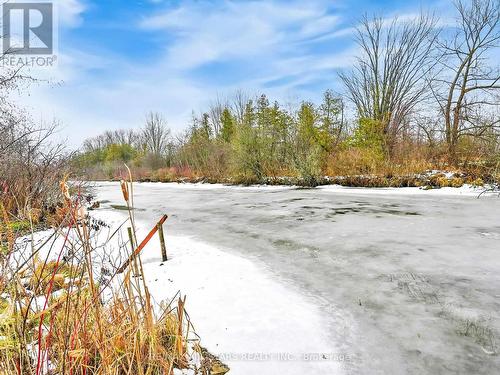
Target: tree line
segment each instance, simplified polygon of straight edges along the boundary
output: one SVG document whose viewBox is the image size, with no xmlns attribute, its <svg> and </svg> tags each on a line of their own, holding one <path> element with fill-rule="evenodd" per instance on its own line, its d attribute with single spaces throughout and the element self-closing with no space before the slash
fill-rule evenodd
<svg viewBox="0 0 500 375">
<path fill-rule="evenodd" d="M 251 96 L 240 90 L 227 99 L 218 98 L 200 116 L 194 114 L 186 132 L 173 137 L 160 113 L 149 113 L 143 129 L 110 131 L 85 141 L 81 152 L 75 160 L 75 165 L 92 177 L 110 178 L 116 176 L 124 162 L 129 163 L 142 177 L 168 180 L 177 176 L 194 177 L 241 182 L 254 182 L 286 176 L 297 177 L 312 185 L 323 175 L 416 173 L 438 166 L 461 168 L 477 167 L 490 173 L 499 163 L 500 94 L 500 67 L 498 63 L 498 50 L 500 39 L 500 0 L 462 0 L 455 3 L 456 23 L 453 27 L 441 27 L 438 17 L 424 13 L 411 20 L 388 20 L 377 17 L 364 17 L 356 29 L 356 41 L 359 51 L 352 69 L 338 74 L 345 90 L 342 94 L 326 91 L 320 104 L 305 101 L 291 105 L 272 101 L 265 95 Z"/>
</svg>

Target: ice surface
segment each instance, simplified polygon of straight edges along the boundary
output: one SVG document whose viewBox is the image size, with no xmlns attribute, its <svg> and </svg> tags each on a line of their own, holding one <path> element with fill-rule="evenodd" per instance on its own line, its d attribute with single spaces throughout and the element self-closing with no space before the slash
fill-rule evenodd
<svg viewBox="0 0 500 375">
<path fill-rule="evenodd" d="M 168 249 L 173 259 L 160 267 L 157 253 L 145 255 L 151 283 L 159 298 L 179 289 L 188 295 L 188 308 L 205 344 L 216 353 L 335 353 L 334 360 L 312 361 L 229 361 L 234 373 L 284 374 L 299 373 L 331 374 L 341 370 L 357 374 L 438 374 L 494 374 L 500 367 L 498 352 L 500 297 L 500 199 L 492 195 L 477 199 L 475 193 L 461 194 L 412 190 L 411 194 L 384 189 L 347 189 L 239 188 L 205 185 L 135 184 L 136 217 L 144 227 L 151 226 L 164 212 L 170 215 L 165 227 Z M 108 213 L 111 204 L 122 204 L 118 184 L 105 183 L 96 188 L 103 207 L 96 212 Z M 165 281 L 163 273 L 173 276 Z"/>
</svg>

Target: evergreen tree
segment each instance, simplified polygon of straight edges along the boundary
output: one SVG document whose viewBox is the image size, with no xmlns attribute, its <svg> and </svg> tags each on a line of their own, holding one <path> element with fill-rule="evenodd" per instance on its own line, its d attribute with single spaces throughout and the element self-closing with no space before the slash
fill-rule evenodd
<svg viewBox="0 0 500 375">
<path fill-rule="evenodd" d="M 220 134 L 223 141 L 229 143 L 231 140 L 234 134 L 236 125 L 235 124 L 235 119 L 231 113 L 231 112 L 227 107 L 222 111 L 221 118 L 221 126 L 222 124 L 221 134 Z"/>
</svg>

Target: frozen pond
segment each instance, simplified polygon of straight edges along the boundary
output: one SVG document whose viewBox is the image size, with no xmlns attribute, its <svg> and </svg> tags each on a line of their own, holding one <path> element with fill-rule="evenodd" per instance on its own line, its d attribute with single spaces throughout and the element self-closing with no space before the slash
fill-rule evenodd
<svg viewBox="0 0 500 375">
<path fill-rule="evenodd" d="M 152 225 L 164 213 L 171 215 L 166 224 L 167 236 L 190 236 L 201 242 L 251 261 L 271 274 L 274 281 L 293 289 L 314 302 L 321 314 L 325 333 L 334 342 L 337 350 L 349 359 L 341 364 L 347 374 L 494 374 L 500 367 L 499 347 L 500 317 L 500 198 L 488 197 L 477 199 L 472 196 L 373 194 L 365 190 L 339 192 L 317 189 L 214 187 L 147 183 L 135 185 L 136 218 Z M 105 209 L 122 202 L 118 185 L 105 183 L 99 186 L 97 191 Z"/>
</svg>

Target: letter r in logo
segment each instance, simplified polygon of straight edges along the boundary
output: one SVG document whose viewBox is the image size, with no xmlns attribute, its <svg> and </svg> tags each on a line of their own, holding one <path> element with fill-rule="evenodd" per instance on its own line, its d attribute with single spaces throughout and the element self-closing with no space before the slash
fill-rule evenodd
<svg viewBox="0 0 500 375">
<path fill-rule="evenodd" d="M 19 3 L 5 3 L 2 5 L 3 15 L 3 52 L 15 54 L 34 54 L 41 55 L 53 53 L 53 7 L 52 3 Z M 12 23 L 21 23 L 22 35 L 15 35 L 13 30 L 19 30 L 19 26 Z M 16 15 L 23 15 L 20 17 L 13 17 Z"/>
</svg>

